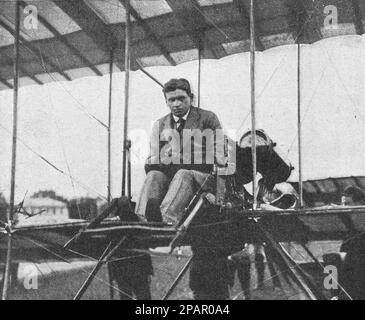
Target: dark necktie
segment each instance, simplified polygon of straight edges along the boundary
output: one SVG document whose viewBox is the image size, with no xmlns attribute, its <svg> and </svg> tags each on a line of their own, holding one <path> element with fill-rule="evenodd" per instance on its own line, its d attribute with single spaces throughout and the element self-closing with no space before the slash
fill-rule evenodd
<svg viewBox="0 0 365 320">
<path fill-rule="evenodd" d="M 185 124 L 185 120 L 183 118 L 179 118 L 179 120 L 177 122 L 177 130 L 179 134 L 180 136 L 182 132 L 182 131 L 184 128 Z"/>
</svg>

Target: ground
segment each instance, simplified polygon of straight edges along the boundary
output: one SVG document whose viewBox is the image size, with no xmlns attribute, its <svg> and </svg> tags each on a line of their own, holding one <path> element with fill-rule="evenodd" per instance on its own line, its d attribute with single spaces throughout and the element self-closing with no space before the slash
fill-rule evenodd
<svg viewBox="0 0 365 320">
<path fill-rule="evenodd" d="M 72 299 L 87 277 L 92 268 L 90 263 L 82 268 L 72 269 L 59 268 L 55 271 L 51 271 L 38 278 L 38 289 L 24 289 L 24 279 L 19 279 L 16 286 L 10 290 L 9 298 L 16 300 L 20 299 L 29 300 L 65 300 Z M 152 280 L 151 289 L 153 299 L 161 299 L 186 262 L 188 257 L 175 257 L 153 256 L 153 262 L 155 271 L 155 275 Z M 256 277 L 255 272 L 252 272 L 251 279 L 251 299 L 258 300 L 275 300 L 304 299 L 305 297 L 296 287 L 293 283 L 288 283 L 281 274 L 277 276 L 280 280 L 282 284 L 282 288 L 274 287 L 272 280 L 267 272 L 266 274 L 265 285 L 263 289 L 256 289 Z M 110 293 L 107 269 L 103 267 L 94 281 L 84 295 L 83 299 L 101 300 L 110 298 Z M 189 277 L 187 273 L 171 295 L 170 299 L 179 300 L 187 300 L 192 299 L 192 294 L 188 286 Z M 245 298 L 236 278 L 234 287 L 231 290 L 231 298 L 241 300 Z M 317 253 L 327 252 L 331 249 L 336 248 L 338 244 L 334 244 L 330 246 L 327 244 L 325 248 L 317 245 L 313 247 Z M 297 249 L 294 249 L 294 252 L 300 257 L 304 254 Z M 114 290 L 114 299 L 118 298 L 118 290 Z M 321 274 L 316 271 L 320 278 Z"/>
</svg>

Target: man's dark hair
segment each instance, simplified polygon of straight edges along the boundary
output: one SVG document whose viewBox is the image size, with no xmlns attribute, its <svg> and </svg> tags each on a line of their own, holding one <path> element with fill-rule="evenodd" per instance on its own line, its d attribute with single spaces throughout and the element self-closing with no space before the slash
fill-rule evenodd
<svg viewBox="0 0 365 320">
<path fill-rule="evenodd" d="M 165 83 L 163 87 L 163 92 L 166 97 L 166 93 L 174 91 L 178 89 L 186 91 L 186 92 L 191 98 L 193 97 L 191 91 L 191 89 L 189 81 L 183 78 L 179 78 L 181 79 L 172 79 Z"/>
<path fill-rule="evenodd" d="M 343 196 L 350 197 L 352 198 L 354 202 L 358 203 L 365 204 L 365 192 L 363 189 L 353 186 L 350 186 L 346 187 L 343 193 Z"/>
</svg>

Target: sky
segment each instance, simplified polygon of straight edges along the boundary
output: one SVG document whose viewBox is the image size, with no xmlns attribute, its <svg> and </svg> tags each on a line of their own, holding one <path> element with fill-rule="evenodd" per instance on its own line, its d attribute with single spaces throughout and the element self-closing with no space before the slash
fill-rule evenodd
<svg viewBox="0 0 365 320">
<path fill-rule="evenodd" d="M 16 201 L 39 190 L 51 189 L 68 198 L 84 196 L 105 197 L 107 192 L 107 130 L 96 119 L 108 123 L 108 95 L 109 75 L 101 77 L 80 78 L 71 82 L 54 82 L 39 86 L 23 86 L 19 92 L 19 116 L 16 179 Z M 365 36 L 347 36 L 327 39 L 311 45 L 302 45 L 302 68 L 303 176 L 304 180 L 357 175 L 365 175 L 365 166 L 363 156 L 365 152 L 365 79 Z M 296 168 L 289 180 L 294 181 L 298 180 L 297 113 L 297 52 L 295 46 L 284 46 L 271 49 L 257 55 L 256 85 L 257 127 L 264 129 Z M 230 136 L 237 139 L 250 128 L 250 76 L 249 53 L 232 55 L 219 60 L 203 60 L 202 66 L 201 107 L 215 112 Z M 148 137 L 153 122 L 168 112 L 160 87 L 139 71 L 131 72 L 129 130 L 132 141 L 132 187 L 133 200 L 137 198 L 144 177 L 143 164 L 147 147 L 141 142 L 143 137 Z M 122 167 L 122 144 L 124 97 L 124 73 L 116 72 L 113 78 L 112 117 L 112 197 L 120 196 Z M 0 190 L 9 200 L 11 161 L 12 90 L 5 90 L 0 93 Z M 161 82 L 166 82 L 171 78 L 184 77 L 191 81 L 195 94 L 197 87 L 197 60 L 173 67 L 152 67 L 147 70 Z M 40 156 L 44 157 L 61 171 L 41 160 Z"/>
</svg>

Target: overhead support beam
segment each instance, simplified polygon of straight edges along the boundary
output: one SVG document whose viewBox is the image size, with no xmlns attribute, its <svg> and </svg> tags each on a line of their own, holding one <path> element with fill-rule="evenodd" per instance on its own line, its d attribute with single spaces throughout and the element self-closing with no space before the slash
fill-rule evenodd
<svg viewBox="0 0 365 320">
<path fill-rule="evenodd" d="M 176 62 L 175 61 L 172 57 L 169 52 L 162 43 L 157 37 L 147 23 L 142 19 L 138 13 L 133 7 L 130 3 L 130 14 L 143 29 L 146 34 L 146 37 L 150 39 L 158 48 L 166 59 L 172 66 L 176 66 Z M 125 8 L 126 6 L 126 0 L 119 0 L 122 4 Z"/>
<path fill-rule="evenodd" d="M 202 13 L 203 10 L 199 4 L 196 0 L 166 0 L 166 1 L 173 11 L 177 20 L 178 20 L 183 27 L 196 48 L 203 48 L 201 50 L 208 49 L 213 53 L 214 58 L 218 59 L 223 57 L 227 55 L 225 49 L 220 45 L 216 46 L 206 39 L 204 39 L 204 34 L 207 30 L 212 29 L 209 26 L 210 22 L 206 20 L 206 19 Z M 208 47 L 205 48 L 204 44 Z"/>
<path fill-rule="evenodd" d="M 235 5 L 238 9 L 244 23 L 247 27 L 248 31 L 249 34 L 250 32 L 250 16 L 249 12 L 246 8 L 242 0 L 233 0 Z M 260 39 L 260 34 L 262 34 L 262 32 L 259 27 L 257 21 L 255 23 L 255 43 L 256 49 L 260 51 L 264 51 L 265 49 L 264 45 Z"/>
<path fill-rule="evenodd" d="M 103 75 L 94 65 L 90 60 L 80 53 L 80 51 L 64 37 L 59 33 L 57 29 L 50 24 L 43 16 L 38 13 L 38 21 L 42 23 L 54 36 L 57 39 L 65 45 L 72 53 L 74 55 L 82 61 L 89 68 L 93 71 L 96 75 L 101 76 Z M 27 5 L 28 4 L 23 1 L 19 1 L 19 3 L 23 8 L 27 6 Z"/>
<path fill-rule="evenodd" d="M 362 19 L 361 9 L 360 7 L 359 0 L 351 0 L 355 18 L 355 22 L 354 22 L 357 34 L 360 35 L 364 34 L 364 25 Z"/>
<path fill-rule="evenodd" d="M 37 48 L 31 43 L 21 36 L 19 36 L 19 40 L 22 46 L 23 47 L 29 52 L 30 52 L 38 59 L 40 58 L 52 68 L 52 70 L 45 70 L 46 73 L 54 72 L 58 73 L 65 79 L 69 81 L 73 80 L 72 79 L 54 63 L 46 56 L 40 56 L 40 53 L 38 48 Z M 11 27 L 1 20 L 0 21 L 0 26 L 10 33 L 11 35 L 15 37 L 15 32 Z"/>
</svg>

